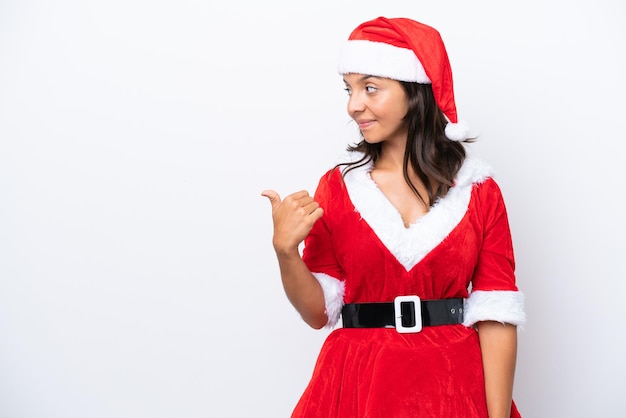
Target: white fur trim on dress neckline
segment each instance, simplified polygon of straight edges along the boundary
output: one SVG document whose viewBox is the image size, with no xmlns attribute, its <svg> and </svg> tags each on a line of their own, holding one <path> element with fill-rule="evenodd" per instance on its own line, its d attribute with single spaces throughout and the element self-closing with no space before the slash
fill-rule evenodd
<svg viewBox="0 0 626 418">
<path fill-rule="evenodd" d="M 406 228 L 400 214 L 374 182 L 370 174 L 373 168 L 372 162 L 345 173 L 345 182 L 349 196 L 356 210 L 367 223 L 385 246 L 404 267 L 406 271 L 410 270 L 445 239 L 464 217 L 469 205 L 473 184 L 482 182 L 491 175 L 491 168 L 479 159 L 468 157 L 464 162 L 455 180 L 455 184 L 444 197 L 440 199 L 431 207 L 430 211 Z M 352 152 L 346 156 L 347 161 L 358 161 L 364 154 Z"/>
</svg>

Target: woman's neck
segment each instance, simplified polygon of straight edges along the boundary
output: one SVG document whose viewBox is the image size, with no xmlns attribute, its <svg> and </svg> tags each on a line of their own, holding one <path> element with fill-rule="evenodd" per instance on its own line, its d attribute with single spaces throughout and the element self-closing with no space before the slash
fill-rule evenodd
<svg viewBox="0 0 626 418">
<path fill-rule="evenodd" d="M 382 144 L 382 151 L 378 159 L 375 164 L 375 169 L 382 169 L 397 172 L 402 172 L 404 165 L 404 158 L 406 145 L 398 142 L 386 142 Z"/>
</svg>

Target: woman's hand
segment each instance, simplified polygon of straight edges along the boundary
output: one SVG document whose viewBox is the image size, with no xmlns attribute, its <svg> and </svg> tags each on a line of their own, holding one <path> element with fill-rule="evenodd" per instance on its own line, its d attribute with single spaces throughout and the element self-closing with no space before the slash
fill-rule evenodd
<svg viewBox="0 0 626 418">
<path fill-rule="evenodd" d="M 274 227 L 273 243 L 275 250 L 279 254 L 292 254 L 298 251 L 298 247 L 308 234 L 316 221 L 321 218 L 323 214 L 323 210 L 305 190 L 288 195 L 283 201 L 275 190 L 265 190 L 261 194 L 269 199 L 272 207 L 272 215 Z"/>
<path fill-rule="evenodd" d="M 299 245 L 309 233 L 315 222 L 323 216 L 323 209 L 313 199 L 306 190 L 291 194 L 281 201 L 280 195 L 272 190 L 266 190 L 261 193 L 271 201 L 274 228 L 273 243 L 279 263 L 282 281 L 287 297 L 302 317 L 311 327 L 318 329 L 322 327 L 329 321 L 325 311 L 325 303 L 323 291 L 320 284 L 311 273 L 301 257 L 299 251 Z"/>
</svg>

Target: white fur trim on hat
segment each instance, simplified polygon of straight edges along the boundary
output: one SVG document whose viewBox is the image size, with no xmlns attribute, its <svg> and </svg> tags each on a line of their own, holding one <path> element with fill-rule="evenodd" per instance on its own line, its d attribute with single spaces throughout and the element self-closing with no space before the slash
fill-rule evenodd
<svg viewBox="0 0 626 418">
<path fill-rule="evenodd" d="M 338 67 L 338 72 L 342 74 L 355 73 L 383 77 L 401 81 L 414 82 L 425 84 L 430 84 L 431 82 L 413 50 L 394 46 L 386 43 L 361 40 L 351 40 L 346 43 L 340 55 Z"/>
<path fill-rule="evenodd" d="M 524 305 L 524 294 L 518 291 L 483 291 L 477 290 L 472 292 L 465 302 L 464 313 L 464 320 L 463 325 L 470 327 L 481 321 L 494 321 L 512 324 L 518 326 L 524 325 L 526 321 L 526 317 Z"/>
<path fill-rule="evenodd" d="M 445 130 L 445 134 L 448 139 L 452 141 L 464 141 L 470 137 L 469 126 L 463 121 L 458 121 L 457 123 L 453 123 L 449 122 L 446 126 Z"/>
<path fill-rule="evenodd" d="M 334 327 L 338 321 L 344 304 L 343 299 L 344 298 L 345 286 L 344 282 L 324 273 L 312 273 L 315 278 L 317 279 L 321 286 L 324 294 L 326 312 L 328 319 L 326 326 L 328 328 Z"/>
</svg>

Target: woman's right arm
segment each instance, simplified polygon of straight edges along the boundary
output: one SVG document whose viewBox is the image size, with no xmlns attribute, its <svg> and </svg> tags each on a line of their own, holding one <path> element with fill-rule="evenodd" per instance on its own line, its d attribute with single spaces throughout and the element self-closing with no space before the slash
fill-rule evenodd
<svg viewBox="0 0 626 418">
<path fill-rule="evenodd" d="M 261 193 L 270 200 L 274 227 L 273 244 L 278 260 L 283 287 L 289 300 L 307 324 L 316 329 L 322 328 L 329 321 L 325 311 L 324 295 L 321 286 L 303 261 L 299 251 L 299 246 L 311 230 L 315 222 L 323 216 L 323 210 L 315 200 L 305 191 L 300 191 L 287 196 L 283 201 L 274 190 L 266 190 Z"/>
</svg>

